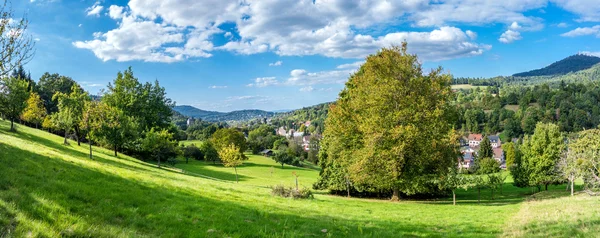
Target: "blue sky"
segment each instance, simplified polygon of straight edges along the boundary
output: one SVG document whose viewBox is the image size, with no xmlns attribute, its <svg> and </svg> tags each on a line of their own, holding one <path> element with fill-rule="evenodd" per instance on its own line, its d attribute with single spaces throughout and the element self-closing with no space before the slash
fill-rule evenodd
<svg viewBox="0 0 600 238">
<path fill-rule="evenodd" d="M 159 80 L 171 98 L 181 105 L 192 105 L 205 110 L 227 111 L 243 109 L 281 110 L 298 108 L 335 100 L 345 81 L 367 56 L 381 48 L 407 40 L 410 52 L 418 54 L 425 68 L 441 67 L 456 76 L 483 77 L 506 75 L 542 67 L 578 52 L 600 55 L 600 4 L 595 0 L 448 0 L 360 1 L 332 0 L 204 0 L 129 0 L 114 1 L 62 0 L 20 0 L 12 3 L 17 18 L 25 14 L 31 23 L 28 32 L 36 41 L 36 55 L 26 67 L 37 80 L 45 71 L 72 77 L 91 93 L 96 94 L 121 71 L 132 65 L 135 75 L 142 81 Z"/>
</svg>

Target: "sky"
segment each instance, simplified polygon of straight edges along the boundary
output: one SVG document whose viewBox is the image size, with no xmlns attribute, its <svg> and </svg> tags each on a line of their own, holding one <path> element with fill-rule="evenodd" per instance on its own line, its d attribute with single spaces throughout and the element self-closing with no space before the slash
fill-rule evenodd
<svg viewBox="0 0 600 238">
<path fill-rule="evenodd" d="M 30 23 L 27 32 L 36 42 L 36 55 L 25 67 L 36 80 L 45 72 L 56 73 L 73 78 L 92 94 L 97 94 L 122 71 L 131 66 L 136 77 L 142 82 L 158 80 L 177 105 L 191 105 L 204 110 L 225 111 L 245 109 L 288 110 L 335 100 L 347 79 L 360 65 L 369 54 L 376 53 L 378 49 L 407 42 L 409 52 L 417 54 L 425 70 L 440 67 L 457 77 L 489 77 L 512 74 L 542 67 L 576 53 L 600 55 L 600 5 L 597 0 L 395 0 L 177 0 L 99 0 L 13 0 L 14 19 L 26 16 Z"/>
</svg>

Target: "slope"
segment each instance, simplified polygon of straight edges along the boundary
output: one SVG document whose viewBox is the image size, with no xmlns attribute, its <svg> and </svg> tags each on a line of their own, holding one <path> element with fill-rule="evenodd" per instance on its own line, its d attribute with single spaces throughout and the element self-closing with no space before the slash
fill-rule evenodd
<svg viewBox="0 0 600 238">
<path fill-rule="evenodd" d="M 215 181 L 173 168 L 161 168 L 126 156 L 112 157 L 110 151 L 94 147 L 95 158 L 91 161 L 87 156 L 87 146 L 63 146 L 61 137 L 19 125 L 19 133 L 8 132 L 8 123 L 0 120 L 0 237 L 236 237 L 296 237 L 305 236 L 388 237 L 409 236 L 492 237 L 500 235 L 510 218 L 518 212 L 527 189 L 517 189 L 506 183 L 503 195 L 497 196 L 497 200 L 489 201 L 489 192 L 483 191 L 482 205 L 476 203 L 476 191 L 462 191 L 456 195 L 460 201 L 455 207 L 446 199 L 435 201 L 406 201 L 399 203 L 375 200 L 353 199 L 320 195 L 311 200 L 293 200 L 271 196 L 267 185 L 255 186 L 261 180 L 246 180 L 239 183 Z M 231 170 L 217 170 L 213 176 L 231 176 Z M 261 176 L 260 173 L 249 173 L 245 176 Z"/>
<path fill-rule="evenodd" d="M 276 113 L 253 109 L 243 110 L 228 112 L 224 112 L 208 111 L 199 109 L 192 106 L 184 105 L 173 107 L 173 110 L 185 116 L 190 117 L 199 118 L 205 121 L 219 122 L 234 121 L 245 121 L 253 119 L 258 118 L 272 117 Z"/>
<path fill-rule="evenodd" d="M 544 76 L 559 75 L 563 75 L 568 73 L 575 72 L 582 70 L 588 69 L 597 64 L 600 63 L 600 58 L 598 57 L 582 54 L 576 54 L 551 64 L 548 66 L 543 68 L 515 74 L 512 76 L 519 77 Z"/>
</svg>

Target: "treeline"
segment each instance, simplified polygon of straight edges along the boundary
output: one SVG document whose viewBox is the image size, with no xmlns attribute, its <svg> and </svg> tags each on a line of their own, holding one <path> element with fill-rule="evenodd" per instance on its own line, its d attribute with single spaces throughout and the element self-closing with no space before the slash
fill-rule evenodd
<svg viewBox="0 0 600 238">
<path fill-rule="evenodd" d="M 324 129 L 324 123 L 327 116 L 329 107 L 333 103 L 324 103 L 300 109 L 285 113 L 277 114 L 272 118 L 271 117 L 270 123 L 276 127 L 284 127 L 288 129 L 294 129 L 298 131 L 307 132 L 313 134 L 321 134 Z M 311 124 L 305 129 L 300 130 L 301 124 L 302 124 L 310 120 Z"/>
<path fill-rule="evenodd" d="M 558 125 L 561 131 L 567 132 L 576 132 L 597 127 L 600 123 L 600 83 L 595 81 L 590 83 L 561 83 L 554 87 L 546 84 L 531 87 L 523 86 L 507 86 L 500 88 L 500 95 L 494 95 L 490 90 L 480 89 L 462 91 L 456 92 L 455 101 L 459 106 L 456 128 L 466 132 L 492 134 L 502 132 L 501 136 L 504 141 L 521 137 L 526 134 L 533 134 L 537 122 L 554 123 Z"/>
</svg>

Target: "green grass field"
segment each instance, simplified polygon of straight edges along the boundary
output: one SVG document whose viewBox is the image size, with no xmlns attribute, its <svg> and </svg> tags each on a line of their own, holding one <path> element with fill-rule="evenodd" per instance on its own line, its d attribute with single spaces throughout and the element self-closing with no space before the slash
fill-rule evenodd
<svg viewBox="0 0 600 238">
<path fill-rule="evenodd" d="M 482 203 L 477 205 L 477 191 L 473 190 L 457 192 L 458 204 L 454 207 L 449 199 L 421 201 L 403 201 L 395 203 L 383 200 L 336 197 L 318 193 L 313 200 L 294 200 L 271 196 L 268 186 L 282 183 L 293 186 L 292 171 L 297 171 L 301 185 L 309 186 L 318 177 L 318 171 L 311 168 L 280 167 L 268 158 L 253 156 L 238 171 L 241 177 L 239 184 L 234 182 L 233 169 L 194 161 L 188 164 L 179 164 L 174 168 L 162 168 L 122 155 L 117 158 L 112 156 L 112 152 L 101 148 L 94 148 L 95 157 L 91 161 L 87 156 L 87 145 L 62 145 L 62 138 L 20 125 L 18 133 L 8 132 L 8 123 L 0 120 L 0 237 L 400 237 L 404 236 L 413 237 L 549 237 L 596 236 L 600 231 L 600 199 L 581 194 L 571 199 L 563 186 L 551 187 L 551 191 L 528 196 L 530 189 L 515 188 L 507 181 L 502 195 L 498 194 L 491 202 L 489 190 L 482 191 Z M 206 175 L 220 180 L 207 179 Z"/>
</svg>

